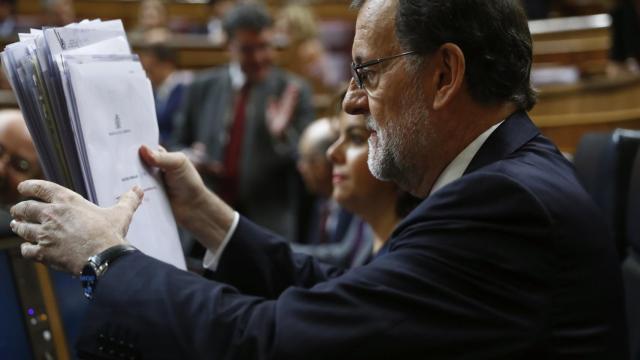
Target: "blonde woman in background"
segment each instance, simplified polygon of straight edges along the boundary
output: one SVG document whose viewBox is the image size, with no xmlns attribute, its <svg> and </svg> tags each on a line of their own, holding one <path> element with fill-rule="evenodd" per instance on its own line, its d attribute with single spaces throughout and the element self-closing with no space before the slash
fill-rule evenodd
<svg viewBox="0 0 640 360">
<path fill-rule="evenodd" d="M 288 5 L 279 12 L 275 22 L 276 34 L 276 45 L 285 49 L 280 57 L 282 66 L 311 81 L 316 92 L 335 92 L 336 87 L 340 84 L 339 73 L 332 68 L 325 48 L 318 36 L 317 23 L 308 7 L 300 5 Z"/>
</svg>

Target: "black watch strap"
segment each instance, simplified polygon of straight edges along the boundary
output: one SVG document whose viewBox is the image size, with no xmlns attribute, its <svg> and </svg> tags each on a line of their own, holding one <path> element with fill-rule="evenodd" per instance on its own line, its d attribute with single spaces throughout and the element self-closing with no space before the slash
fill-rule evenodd
<svg viewBox="0 0 640 360">
<path fill-rule="evenodd" d="M 89 258 L 82 271 L 81 276 L 81 282 L 84 294 L 89 300 L 93 297 L 99 278 L 115 260 L 123 255 L 137 249 L 130 244 L 122 244 L 113 246 Z"/>
<path fill-rule="evenodd" d="M 96 266 L 100 267 L 111 264 L 114 261 L 119 257 L 130 251 L 136 250 L 134 249 L 136 248 L 129 244 L 123 244 L 119 245 L 115 245 L 89 258 L 88 261 L 93 262 Z"/>
</svg>

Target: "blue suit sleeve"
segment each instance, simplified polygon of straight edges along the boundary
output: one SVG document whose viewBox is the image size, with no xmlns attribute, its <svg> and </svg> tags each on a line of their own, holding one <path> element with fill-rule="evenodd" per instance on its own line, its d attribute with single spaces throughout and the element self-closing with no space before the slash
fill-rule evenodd
<svg viewBox="0 0 640 360">
<path fill-rule="evenodd" d="M 270 232 L 254 224 L 246 218 L 241 216 L 235 232 L 221 256 L 217 271 L 207 276 L 214 280 L 232 285 L 243 293 L 272 299 L 277 297 L 287 287 L 294 286 L 308 288 L 318 283 L 340 275 L 344 270 L 316 261 L 313 257 L 293 252 L 288 242 L 281 237 Z"/>
<path fill-rule="evenodd" d="M 422 204 L 395 232 L 387 252 L 367 264 L 334 277 L 310 259 L 293 255 L 286 243 L 242 220 L 230 255 L 221 266 L 230 269 L 226 279 L 236 283 L 265 282 L 265 287 L 252 290 L 261 297 L 244 294 L 238 288 L 184 272 L 137 252 L 119 259 L 100 281 L 77 349 L 88 359 L 118 351 L 150 359 L 374 359 L 413 358 L 423 355 L 438 359 L 483 358 L 563 358 L 558 354 L 572 354 L 576 358 L 624 358 L 611 353 L 612 349 L 626 349 L 611 323 L 623 306 L 616 295 L 622 288 L 614 275 L 604 272 L 613 256 L 603 256 L 604 227 L 581 222 L 590 210 L 579 201 L 574 212 L 550 212 L 545 201 L 506 176 L 478 175 L 443 189 Z M 500 195 L 500 202 L 485 199 Z M 573 243 L 582 244 L 579 253 Z M 613 340 L 621 346 L 607 346 Z"/>
</svg>

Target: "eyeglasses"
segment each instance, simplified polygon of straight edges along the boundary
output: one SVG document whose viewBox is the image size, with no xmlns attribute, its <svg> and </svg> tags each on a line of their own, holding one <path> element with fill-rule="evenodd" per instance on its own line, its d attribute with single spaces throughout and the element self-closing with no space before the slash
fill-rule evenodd
<svg viewBox="0 0 640 360">
<path fill-rule="evenodd" d="M 11 154 L 7 153 L 5 147 L 0 143 L 0 158 L 3 158 L 5 155 L 9 157 L 9 163 L 11 167 L 17 172 L 24 174 L 29 174 L 32 169 L 31 163 L 27 160 L 21 157 Z"/>
<path fill-rule="evenodd" d="M 367 71 L 363 71 L 365 68 L 382 63 L 383 62 L 397 58 L 416 53 L 416 51 L 409 51 L 387 57 L 375 59 L 364 63 L 358 64 L 352 62 L 351 67 L 352 72 L 352 76 L 355 81 L 357 86 L 361 89 L 365 89 L 365 83 L 369 86 L 372 85 Z"/>
</svg>

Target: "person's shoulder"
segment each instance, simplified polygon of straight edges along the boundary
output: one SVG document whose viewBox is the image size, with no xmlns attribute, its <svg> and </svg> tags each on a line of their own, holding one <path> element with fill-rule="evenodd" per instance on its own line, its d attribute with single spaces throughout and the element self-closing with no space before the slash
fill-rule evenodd
<svg viewBox="0 0 640 360">
<path fill-rule="evenodd" d="M 572 164 L 545 138 L 540 135 L 506 158 L 496 162 L 480 170 L 481 175 L 493 173 L 500 174 L 520 185 L 522 189 L 535 197 L 548 208 L 555 208 L 558 204 L 570 202 L 589 207 L 592 203 L 591 199 L 579 182 Z"/>
<path fill-rule="evenodd" d="M 192 101 L 202 101 L 203 97 L 210 93 L 213 89 L 217 89 L 219 84 L 230 83 L 230 77 L 227 65 L 214 68 L 202 70 L 194 73 L 190 82 L 186 87 L 184 96 Z"/>
<path fill-rule="evenodd" d="M 191 84 L 193 86 L 201 86 L 216 82 L 225 80 L 229 78 L 229 70 L 228 65 L 222 65 L 217 67 L 201 70 L 193 74 L 193 78 Z"/>
<path fill-rule="evenodd" d="M 535 195 L 543 198 L 554 194 L 565 197 L 588 199 L 588 195 L 583 190 L 576 176 L 572 163 L 562 155 L 553 144 L 543 136 L 539 135 L 512 154 L 480 170 L 486 173 L 499 173 L 520 184 L 523 188 Z"/>
<path fill-rule="evenodd" d="M 570 175 L 553 175 L 554 169 L 534 171 L 529 164 L 520 163 L 521 159 L 507 159 L 466 175 L 431 194 L 398 225 L 394 233 L 394 246 L 426 244 L 437 245 L 452 239 L 463 242 L 491 234 L 492 239 L 511 239 L 516 242 L 533 241 L 550 250 L 553 246 L 563 249 L 579 246 L 593 250 L 603 245 L 607 238 L 606 226 L 595 204 L 578 184 L 565 178 Z M 526 169 L 519 174 L 518 169 Z"/>
<path fill-rule="evenodd" d="M 536 222 L 541 226 L 553 226 L 557 224 L 576 221 L 580 218 L 587 219 L 598 217 L 598 211 L 593 201 L 579 183 L 569 162 L 544 141 L 533 140 L 506 158 L 494 162 L 482 168 L 467 174 L 432 194 L 411 214 L 421 221 L 428 221 L 436 219 L 476 218 L 498 223 Z"/>
<path fill-rule="evenodd" d="M 445 218 L 460 216 L 468 218 L 478 216 L 490 221 L 493 217 L 498 220 L 508 214 L 513 217 L 522 216 L 531 216 L 535 214 L 541 222 L 550 223 L 550 218 L 540 194 L 531 188 L 530 184 L 522 178 L 502 169 L 507 164 L 497 164 L 465 175 L 432 194 L 419 205 L 423 213 L 429 214 L 434 217 L 441 216 Z M 524 214 L 518 214 L 521 210 Z"/>
</svg>

